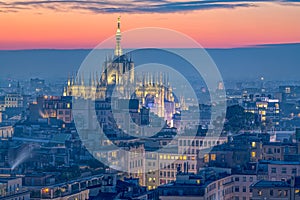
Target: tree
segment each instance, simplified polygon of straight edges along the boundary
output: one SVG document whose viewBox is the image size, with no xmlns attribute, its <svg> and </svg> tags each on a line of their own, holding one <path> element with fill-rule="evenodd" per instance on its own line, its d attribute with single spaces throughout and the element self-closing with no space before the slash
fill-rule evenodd
<svg viewBox="0 0 300 200">
<path fill-rule="evenodd" d="M 226 121 L 224 125 L 224 130 L 230 132 L 237 133 L 242 130 L 252 130 L 257 128 L 260 127 L 260 123 L 258 119 L 258 116 L 254 114 L 249 112 L 245 112 L 244 108 L 238 105 L 232 105 L 234 106 L 230 106 L 227 108 L 226 117 Z"/>
</svg>

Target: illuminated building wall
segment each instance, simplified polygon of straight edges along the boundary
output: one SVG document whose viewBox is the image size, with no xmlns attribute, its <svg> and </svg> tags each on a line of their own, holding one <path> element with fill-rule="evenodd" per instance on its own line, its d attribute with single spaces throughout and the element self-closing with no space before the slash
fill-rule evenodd
<svg viewBox="0 0 300 200">
<path fill-rule="evenodd" d="M 253 101 L 243 101 L 242 106 L 244 107 L 245 111 L 246 112 L 250 112 L 259 116 L 259 120 L 264 123 L 264 121 L 265 123 L 268 119 L 272 121 L 275 126 L 278 126 L 279 124 L 280 109 L 279 100 L 277 99 L 271 99 L 267 97 L 263 97 L 256 99 Z"/>
</svg>

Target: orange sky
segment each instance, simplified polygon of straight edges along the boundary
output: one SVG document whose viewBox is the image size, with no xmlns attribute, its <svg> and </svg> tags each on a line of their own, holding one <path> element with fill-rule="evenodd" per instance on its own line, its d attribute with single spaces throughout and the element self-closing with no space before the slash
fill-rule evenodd
<svg viewBox="0 0 300 200">
<path fill-rule="evenodd" d="M 255 7 L 241 7 L 233 9 L 216 9 L 193 11 L 187 11 L 178 13 L 128 14 L 121 14 L 122 18 L 122 31 L 137 28 L 153 26 L 173 29 L 188 35 L 196 40 L 204 47 L 233 47 L 259 44 L 300 42 L 300 5 L 285 5 L 277 3 L 255 3 Z M 92 48 L 105 39 L 115 33 L 117 13 L 109 14 L 97 14 L 85 11 L 84 12 L 72 10 L 64 12 L 42 8 L 36 9 L 27 9 L 17 12 L 0 12 L 0 49 L 28 49 L 51 48 L 69 49 L 70 48 Z"/>
</svg>

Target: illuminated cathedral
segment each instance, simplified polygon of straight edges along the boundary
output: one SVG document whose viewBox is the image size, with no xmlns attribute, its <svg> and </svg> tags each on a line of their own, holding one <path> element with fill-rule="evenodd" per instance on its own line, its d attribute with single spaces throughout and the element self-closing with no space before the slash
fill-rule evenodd
<svg viewBox="0 0 300 200">
<path fill-rule="evenodd" d="M 168 76 L 164 73 L 144 73 L 139 75 L 135 72 L 135 68 L 133 60 L 130 57 L 123 53 L 121 46 L 121 27 L 120 16 L 117 22 L 117 29 L 115 38 L 116 42 L 114 53 L 114 56 L 107 58 L 103 65 L 104 65 L 103 70 L 99 76 L 97 72 L 91 74 L 88 81 L 85 80 L 83 74 L 79 74 L 76 78 L 69 78 L 67 84 L 64 90 L 63 96 L 72 96 L 75 98 L 79 98 L 97 100 L 104 100 L 111 97 L 113 90 L 119 94 L 117 97 L 127 99 L 138 99 L 139 101 L 140 107 L 147 107 L 152 112 L 170 122 L 175 111 L 175 107 L 176 107 L 173 94 L 172 89 L 169 83 Z"/>
</svg>

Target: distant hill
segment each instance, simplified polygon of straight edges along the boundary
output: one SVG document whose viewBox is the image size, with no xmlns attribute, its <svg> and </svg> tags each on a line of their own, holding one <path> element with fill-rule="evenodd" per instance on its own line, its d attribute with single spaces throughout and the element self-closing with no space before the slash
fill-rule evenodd
<svg viewBox="0 0 300 200">
<path fill-rule="evenodd" d="M 217 65 L 224 79 L 229 80 L 257 79 L 257 77 L 262 76 L 269 80 L 299 80 L 300 68 L 300 44 L 296 43 L 294 44 L 264 45 L 244 48 L 222 49 L 206 49 Z M 38 77 L 51 80 L 59 78 L 63 78 L 67 77 L 69 72 L 76 72 L 81 63 L 90 51 L 91 50 L 20 50 L 14 51 L 2 50 L 0 53 L 0 78 L 5 79 L 9 77 L 21 79 L 28 79 L 34 77 Z"/>
</svg>

